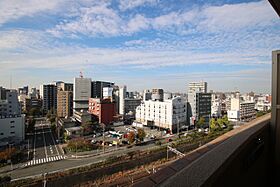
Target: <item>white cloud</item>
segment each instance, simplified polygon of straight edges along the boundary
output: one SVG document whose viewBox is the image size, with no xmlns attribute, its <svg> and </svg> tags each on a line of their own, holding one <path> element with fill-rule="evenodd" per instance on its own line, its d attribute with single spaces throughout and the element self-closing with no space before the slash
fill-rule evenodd
<svg viewBox="0 0 280 187">
<path fill-rule="evenodd" d="M 197 33 L 230 32 L 238 31 L 241 29 L 248 29 L 256 27 L 261 28 L 275 24 L 276 24 L 277 16 L 272 9 L 268 2 L 265 1 L 255 2 L 235 4 L 228 4 L 220 6 L 209 6 L 197 8 L 187 11 L 175 11 L 155 17 L 148 17 L 144 14 L 138 14 L 131 16 L 124 16 L 119 12 L 111 8 L 108 3 L 99 4 L 86 8 L 80 8 L 78 15 L 74 20 L 70 20 L 66 22 L 61 23 L 54 28 L 48 31 L 57 36 L 63 37 L 64 35 L 69 36 L 82 34 L 94 37 L 99 36 L 107 36 L 105 37 L 120 36 L 130 34 L 130 35 L 138 32 L 153 29 L 159 32 L 163 31 L 167 31 L 179 34 L 180 35 L 187 35 Z M 147 1 L 130 1 L 131 3 L 123 3 L 130 7 L 135 4 L 139 5 L 144 3 Z"/>
<path fill-rule="evenodd" d="M 228 31 L 256 26 L 264 26 L 272 24 L 273 20 L 278 20 L 277 16 L 268 1 L 258 1 L 260 2 L 255 2 L 235 4 L 228 4 L 220 6 L 212 6 L 204 8 L 200 13 L 202 21 L 198 24 L 200 28 L 204 31 Z"/>
<path fill-rule="evenodd" d="M 135 8 L 140 6 L 147 5 L 156 4 L 158 0 L 120 0 L 119 2 L 119 6 L 120 10 L 124 11 L 127 10 Z"/>
<path fill-rule="evenodd" d="M 1 0 L 0 3 L 0 25 L 10 21 L 15 20 L 21 17 L 26 16 L 32 16 L 37 13 L 42 12 L 49 12 L 53 10 L 58 7 L 58 6 L 61 2 L 61 0 L 11 0 Z"/>
</svg>

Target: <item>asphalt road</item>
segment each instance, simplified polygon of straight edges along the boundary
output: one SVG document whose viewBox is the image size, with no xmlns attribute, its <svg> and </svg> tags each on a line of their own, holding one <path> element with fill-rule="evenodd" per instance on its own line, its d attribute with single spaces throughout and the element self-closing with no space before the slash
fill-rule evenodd
<svg viewBox="0 0 280 187">
<path fill-rule="evenodd" d="M 62 155 L 62 154 L 57 145 L 55 138 L 52 133 L 50 127 L 42 126 L 37 126 L 33 137 L 33 160 L 40 159 L 42 159 L 54 156 Z"/>
</svg>

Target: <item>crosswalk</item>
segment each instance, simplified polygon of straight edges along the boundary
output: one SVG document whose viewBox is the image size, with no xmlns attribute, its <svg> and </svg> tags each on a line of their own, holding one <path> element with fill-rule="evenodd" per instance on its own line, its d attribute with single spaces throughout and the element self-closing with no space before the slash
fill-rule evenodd
<svg viewBox="0 0 280 187">
<path fill-rule="evenodd" d="M 45 158 L 40 159 L 32 160 L 23 165 L 23 167 L 25 167 L 37 165 L 46 163 L 51 162 L 62 160 L 67 158 L 66 156 L 58 155 L 60 156 L 56 156 Z"/>
</svg>

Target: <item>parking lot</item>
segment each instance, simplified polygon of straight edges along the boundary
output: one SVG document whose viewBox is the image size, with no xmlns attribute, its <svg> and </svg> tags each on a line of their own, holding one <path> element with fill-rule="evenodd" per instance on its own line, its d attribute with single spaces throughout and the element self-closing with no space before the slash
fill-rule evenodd
<svg viewBox="0 0 280 187">
<path fill-rule="evenodd" d="M 127 145 L 128 143 L 127 136 L 130 132 L 134 132 L 136 136 L 137 132 L 137 129 L 141 128 L 139 127 L 135 127 L 131 125 L 121 125 L 123 126 L 112 127 L 110 131 L 105 131 L 104 133 L 104 137 L 106 144 L 106 145 L 110 146 L 119 145 Z M 159 138 L 168 136 L 164 130 L 159 131 L 159 129 L 152 129 L 148 127 L 140 127 L 145 131 L 146 137 L 144 138 L 144 142 L 152 140 Z M 99 132 L 92 136 L 92 143 L 104 142 L 103 141 L 103 132 Z"/>
</svg>

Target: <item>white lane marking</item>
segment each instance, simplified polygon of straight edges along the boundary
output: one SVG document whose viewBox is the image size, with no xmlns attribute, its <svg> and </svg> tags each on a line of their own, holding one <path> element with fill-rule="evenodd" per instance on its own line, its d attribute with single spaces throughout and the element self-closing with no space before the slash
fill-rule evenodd
<svg viewBox="0 0 280 187">
<path fill-rule="evenodd" d="M 35 134 L 34 132 L 35 136 L 34 134 L 34 143 L 33 141 L 34 145 L 33 154 L 33 158 L 35 161 L 36 149 L 36 127 L 34 130 Z"/>
<path fill-rule="evenodd" d="M 60 154 L 57 147 L 55 142 L 54 139 L 52 132 L 51 135 L 53 142 L 54 145 L 58 156 L 59 154 L 60 156 Z"/>
<path fill-rule="evenodd" d="M 46 162 L 46 158 L 44 158 L 43 160 L 44 164 Z"/>
</svg>

